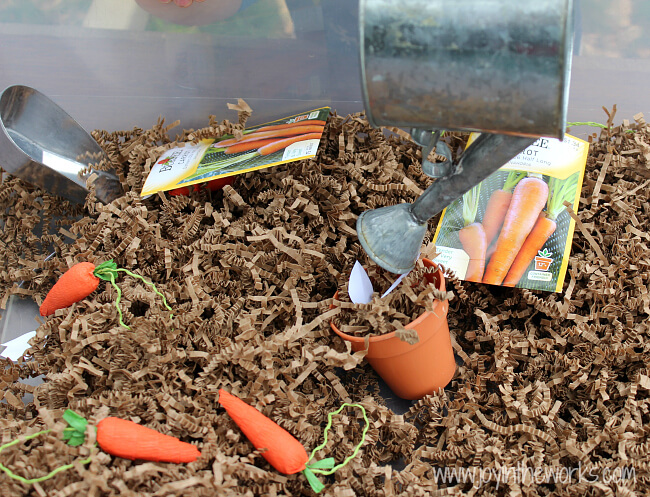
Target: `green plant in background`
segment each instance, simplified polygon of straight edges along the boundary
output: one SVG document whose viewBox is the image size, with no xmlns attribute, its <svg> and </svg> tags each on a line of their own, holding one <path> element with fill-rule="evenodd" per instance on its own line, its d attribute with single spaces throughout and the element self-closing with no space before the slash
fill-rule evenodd
<svg viewBox="0 0 650 497">
<path fill-rule="evenodd" d="M 244 10 L 227 19 L 203 26 L 185 26 L 172 23 L 153 16 L 152 15 L 146 28 L 148 31 L 165 32 L 202 33 L 224 36 L 252 38 L 267 38 L 286 37 L 282 20 L 275 0 L 259 0 Z"/>
<path fill-rule="evenodd" d="M 589 121 L 585 122 L 568 122 L 566 125 L 567 128 L 570 128 L 574 126 L 584 126 L 595 127 L 603 129 L 607 129 L 610 128 L 606 125 L 601 123 Z M 624 131 L 627 133 L 633 133 L 636 131 L 629 129 Z"/>
<path fill-rule="evenodd" d="M 225 36 L 253 38 L 281 38 L 287 36 L 286 17 L 282 16 L 276 0 L 258 0 L 257 2 L 228 19 L 203 26 L 187 26 L 176 24 L 151 16 L 145 30 L 170 33 L 204 33 Z M 91 7 L 93 0 L 2 0 L 0 4 L 0 23 L 11 23 L 31 25 L 52 25 L 81 27 Z"/>
<path fill-rule="evenodd" d="M 3 23 L 14 23 L 40 25 L 74 25 L 81 26 L 83 21 L 92 3 L 92 0 L 50 0 L 46 1 L 40 0 L 3 0 L 0 4 L 0 21 Z"/>
</svg>

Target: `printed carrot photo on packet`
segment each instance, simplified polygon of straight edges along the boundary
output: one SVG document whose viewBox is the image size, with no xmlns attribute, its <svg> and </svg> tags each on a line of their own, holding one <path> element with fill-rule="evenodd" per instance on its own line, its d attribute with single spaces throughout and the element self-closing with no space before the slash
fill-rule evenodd
<svg viewBox="0 0 650 497">
<path fill-rule="evenodd" d="M 494 285 L 525 288 L 556 292 L 561 291 L 566 272 L 575 223 L 567 210 L 567 206 L 577 210 L 588 150 L 588 143 L 567 134 L 563 140 L 541 138 L 444 210 L 433 239 L 439 256 L 434 260 L 452 270 L 460 279 Z"/>
</svg>

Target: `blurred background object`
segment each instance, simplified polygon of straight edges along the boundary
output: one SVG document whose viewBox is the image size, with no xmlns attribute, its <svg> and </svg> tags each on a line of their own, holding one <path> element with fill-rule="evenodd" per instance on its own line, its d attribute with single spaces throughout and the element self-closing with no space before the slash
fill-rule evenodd
<svg viewBox="0 0 650 497">
<path fill-rule="evenodd" d="M 180 119 L 184 128 L 203 126 L 211 113 L 220 118 L 234 117 L 225 104 L 244 97 L 254 110 L 251 125 L 320 105 L 330 105 L 341 114 L 362 110 L 358 54 L 358 5 L 354 0 L 244 0 L 238 11 L 221 20 L 191 26 L 167 20 L 140 7 L 150 1 L 168 9 L 191 11 L 153 0 L 6 0 L 0 3 L 0 89 L 19 83 L 37 88 L 75 116 L 86 129 L 103 128 L 110 130 L 149 126 L 161 115 L 170 120 Z M 617 121 L 650 110 L 650 102 L 644 87 L 645 76 L 650 70 L 650 2 L 639 0 L 576 0 L 578 23 L 568 121 L 606 121 L 602 106 L 618 105 Z M 594 131 L 575 127 L 574 133 Z M 208 7 L 211 0 L 196 5 Z"/>
</svg>

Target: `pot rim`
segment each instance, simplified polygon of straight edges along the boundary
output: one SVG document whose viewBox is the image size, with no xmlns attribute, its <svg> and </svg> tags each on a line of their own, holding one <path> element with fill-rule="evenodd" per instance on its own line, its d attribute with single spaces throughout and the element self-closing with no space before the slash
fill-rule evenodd
<svg viewBox="0 0 650 497">
<path fill-rule="evenodd" d="M 414 320 L 403 327 L 406 329 L 411 329 L 417 326 L 431 314 L 434 314 L 436 309 L 444 306 L 445 302 L 441 302 L 439 301 L 433 311 L 425 311 Z M 332 320 L 330 321 L 330 325 L 333 331 L 342 338 L 351 342 L 361 343 L 365 342 L 365 337 L 360 337 L 349 335 L 339 330 Z M 379 342 L 395 338 L 396 332 L 394 331 L 387 334 L 369 337 L 369 342 Z M 440 283 L 437 288 L 445 287 L 445 279 L 439 265 L 427 258 L 421 259 L 431 264 L 431 266 L 436 268 L 440 278 Z M 338 289 L 334 296 L 335 299 L 338 294 Z"/>
</svg>

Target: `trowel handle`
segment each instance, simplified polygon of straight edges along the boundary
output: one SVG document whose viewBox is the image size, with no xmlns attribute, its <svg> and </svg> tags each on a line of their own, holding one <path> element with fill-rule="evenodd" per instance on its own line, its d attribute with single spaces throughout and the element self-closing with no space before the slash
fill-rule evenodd
<svg viewBox="0 0 650 497">
<path fill-rule="evenodd" d="M 491 134 L 481 134 L 464 152 L 453 167 L 454 173 L 450 176 L 439 179 L 429 186 L 410 207 L 411 214 L 418 223 L 425 223 L 461 196 L 490 175 L 536 141 L 536 138 Z"/>
<path fill-rule="evenodd" d="M 433 178 L 438 178 L 452 174 L 453 162 L 451 152 L 447 144 L 440 140 L 443 131 L 439 130 L 431 130 L 419 128 L 412 128 L 411 135 L 413 140 L 422 147 L 422 170 L 424 174 Z M 428 156 L 434 149 L 438 155 L 444 157 L 445 161 L 432 163 L 428 160 Z"/>
</svg>

